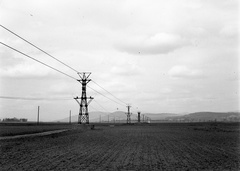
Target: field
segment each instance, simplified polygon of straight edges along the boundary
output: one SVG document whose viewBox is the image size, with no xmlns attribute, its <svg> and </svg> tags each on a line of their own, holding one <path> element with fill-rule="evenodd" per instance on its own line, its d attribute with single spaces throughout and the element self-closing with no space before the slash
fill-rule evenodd
<svg viewBox="0 0 240 171">
<path fill-rule="evenodd" d="M 73 127 L 74 126 L 66 123 L 42 123 L 38 124 L 34 123 L 6 123 L 2 122 L 1 124 L 0 122 L 0 137 L 5 136 L 10 136 L 26 134 L 30 134 L 42 132 L 56 130 L 64 129 L 68 129 Z"/>
<path fill-rule="evenodd" d="M 239 123 L 164 123 L 160 124 L 124 125 L 107 126 L 109 125 L 95 125 L 95 129 L 92 130 L 83 126 L 76 126 L 72 129 L 66 132 L 44 136 L 38 136 L 0 141 L 1 147 L 0 166 L 1 170 L 240 170 L 240 152 L 239 139 L 240 127 Z"/>
</svg>

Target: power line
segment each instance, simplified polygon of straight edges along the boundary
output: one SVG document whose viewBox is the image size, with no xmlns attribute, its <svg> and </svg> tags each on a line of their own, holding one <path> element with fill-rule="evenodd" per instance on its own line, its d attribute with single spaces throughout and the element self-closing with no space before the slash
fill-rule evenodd
<svg viewBox="0 0 240 171">
<path fill-rule="evenodd" d="M 110 112 L 106 109 L 99 103 L 95 100 L 93 101 L 96 103 L 104 110 L 108 113 L 112 113 Z"/>
<path fill-rule="evenodd" d="M 37 61 L 35 62 L 41 63 L 41 64 L 46 66 L 62 74 L 71 78 L 75 80 L 77 80 L 77 79 L 59 70 L 53 67 L 38 60 L 20 51 L 2 42 L 0 42 L 1 44 L 19 53 L 31 59 Z"/>
<path fill-rule="evenodd" d="M 95 111 L 100 113 L 104 113 L 104 112 L 100 110 L 95 108 L 95 106 L 94 108 L 92 104 L 91 107 L 91 108 L 95 109 Z M 109 111 L 108 113 L 110 113 Z M 95 101 L 95 100 L 94 99 L 94 101 Z M 93 112 L 93 111 L 92 110 L 92 112 Z M 90 111 L 90 113 L 91 113 L 91 112 Z M 107 115 L 107 114 L 106 113 L 106 115 Z"/>
<path fill-rule="evenodd" d="M 94 89 L 87 85 L 87 87 L 88 87 L 99 94 L 112 101 L 120 105 L 124 106 L 126 106 L 108 97 Z"/>
<path fill-rule="evenodd" d="M 118 98 L 114 95 L 101 86 L 99 84 L 92 80 L 93 84 L 94 83 L 101 88 L 111 95 L 118 100 L 126 105 L 128 105 L 120 99 Z"/>
<path fill-rule="evenodd" d="M 66 64 L 53 56 L 48 53 L 35 45 L 22 37 L 12 31 L 0 24 L 0 26 L 9 32 L 13 34 L 26 42 L 39 50 L 52 58 L 64 65 L 69 68 L 78 73 L 79 72 L 75 69 Z"/>
<path fill-rule="evenodd" d="M 0 42 L 1 44 L 21 54 L 33 60 L 35 60 L 35 61 L 40 63 L 58 72 L 71 78 L 75 80 L 77 80 L 77 79 L 57 69 L 53 67 L 38 60 L 18 50 L 2 42 Z M 87 85 L 88 87 L 99 94 L 112 101 L 120 105 L 124 106 L 126 106 L 108 97 L 94 89 Z"/>
<path fill-rule="evenodd" d="M 40 98 L 26 97 L 20 97 L 6 96 L 0 96 L 0 99 L 4 99 L 15 100 L 73 100 L 70 98 L 61 98 L 63 99 L 57 98 Z"/>
<path fill-rule="evenodd" d="M 91 109 L 92 108 L 96 111 L 98 111 L 98 109 L 97 109 L 91 105 Z M 89 109 L 90 109 L 90 108 L 89 107 Z"/>
<path fill-rule="evenodd" d="M 78 73 L 80 73 L 77 70 L 66 64 L 55 57 L 51 55 L 37 46 L 25 39 L 16 33 L 12 31 L 4 26 L 0 24 L 0 26 L 9 32 L 26 42 L 37 49 L 54 59 L 67 67 Z M 30 55 L 27 55 L 22 52 L 18 51 L 18 50 L 11 47 L 1 42 L 0 43 L 8 47 L 13 50 L 17 51 L 18 53 L 22 53 L 21 54 L 26 56 L 42 64 L 63 74 L 76 80 L 75 78 L 63 72 L 48 65 L 34 58 L 29 56 Z M 127 104 L 121 100 L 101 86 L 94 81 L 91 82 L 93 82 L 98 86 L 114 97 L 116 99 L 122 103 L 124 103 L 125 106 Z M 92 88 L 88 86 L 90 88 L 101 95 L 107 98 L 116 103 L 121 104 L 117 102 L 116 101 L 109 98 L 101 93 L 100 93 Z"/>
</svg>

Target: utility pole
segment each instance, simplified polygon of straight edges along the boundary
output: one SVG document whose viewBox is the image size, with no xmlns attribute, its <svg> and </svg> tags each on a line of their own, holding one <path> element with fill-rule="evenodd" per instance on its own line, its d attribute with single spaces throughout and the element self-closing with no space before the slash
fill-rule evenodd
<svg viewBox="0 0 240 171">
<path fill-rule="evenodd" d="M 132 113 L 130 113 L 130 107 L 132 106 L 129 105 L 127 106 L 128 112 L 126 113 L 127 117 L 127 124 L 130 124 L 131 122 L 131 117 L 130 117 Z"/>
<path fill-rule="evenodd" d="M 80 106 L 78 121 L 78 124 L 80 124 L 84 123 L 89 124 L 89 119 L 88 106 L 93 99 L 93 97 L 87 97 L 86 92 L 86 88 L 87 84 L 92 80 L 87 78 L 89 77 L 91 73 L 89 72 L 81 72 L 83 73 L 78 73 L 78 74 L 81 79 L 76 81 L 79 81 L 82 85 L 82 93 L 81 97 L 78 97 L 78 96 L 74 98 Z M 78 99 L 82 99 L 81 100 L 79 103 Z M 87 99 L 90 99 L 88 102 Z"/>
<path fill-rule="evenodd" d="M 38 106 L 38 111 L 37 120 L 37 124 L 39 124 L 39 118 L 40 110 L 40 106 Z"/>
<path fill-rule="evenodd" d="M 69 120 L 69 124 L 71 124 L 71 111 L 70 109 Z"/>
<path fill-rule="evenodd" d="M 138 111 L 138 122 L 139 124 L 141 119 L 140 118 L 140 113 L 142 112 Z"/>
</svg>

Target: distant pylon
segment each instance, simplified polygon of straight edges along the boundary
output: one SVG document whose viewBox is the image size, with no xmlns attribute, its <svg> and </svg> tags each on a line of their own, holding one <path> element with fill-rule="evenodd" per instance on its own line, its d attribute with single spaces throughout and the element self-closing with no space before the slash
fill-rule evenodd
<svg viewBox="0 0 240 171">
<path fill-rule="evenodd" d="M 138 122 L 139 124 L 141 120 L 140 117 L 140 113 L 142 112 L 138 111 Z"/>
<path fill-rule="evenodd" d="M 127 124 L 130 124 L 131 122 L 131 117 L 130 117 L 132 113 L 130 113 L 130 107 L 132 106 L 129 105 L 127 106 L 128 112 L 126 113 L 127 117 Z"/>
<path fill-rule="evenodd" d="M 82 93 L 81 98 L 77 97 L 74 98 L 80 106 L 78 121 L 78 124 L 80 124 L 84 123 L 89 124 L 89 119 L 88 106 L 93 99 L 90 95 L 90 97 L 87 97 L 86 92 L 86 87 L 87 83 L 88 83 L 92 80 L 87 78 L 89 77 L 91 73 L 89 72 L 81 72 L 83 73 L 78 73 L 78 75 L 79 75 L 81 79 L 76 81 L 79 81 L 82 85 Z M 81 100 L 79 103 L 78 99 L 82 99 Z M 90 99 L 88 102 L 87 99 Z"/>
</svg>

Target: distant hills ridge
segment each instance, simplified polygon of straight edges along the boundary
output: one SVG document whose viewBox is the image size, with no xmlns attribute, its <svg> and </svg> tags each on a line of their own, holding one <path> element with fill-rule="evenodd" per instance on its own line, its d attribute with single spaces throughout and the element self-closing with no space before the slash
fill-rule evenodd
<svg viewBox="0 0 240 171">
<path fill-rule="evenodd" d="M 141 120 L 143 120 L 143 118 L 150 118 L 152 122 L 157 121 L 207 121 L 240 121 L 240 112 L 236 111 L 237 112 L 198 112 L 186 114 L 165 113 L 141 113 Z M 112 113 L 111 113 L 95 111 L 93 112 L 89 112 L 89 118 L 90 122 L 114 122 L 122 122 L 126 121 L 127 115 L 126 117 L 126 112 L 120 111 L 116 111 Z M 78 120 L 78 115 L 75 115 L 71 117 L 71 122 L 77 122 Z M 57 120 L 54 122 L 69 122 L 69 117 L 63 119 Z M 137 120 L 137 114 L 132 114 L 131 116 L 131 120 Z"/>
<path fill-rule="evenodd" d="M 168 120 L 175 120 L 195 121 L 240 121 L 240 112 L 194 112 L 196 113 L 192 113 L 185 115 L 173 117 L 168 117 L 164 119 Z"/>
</svg>

